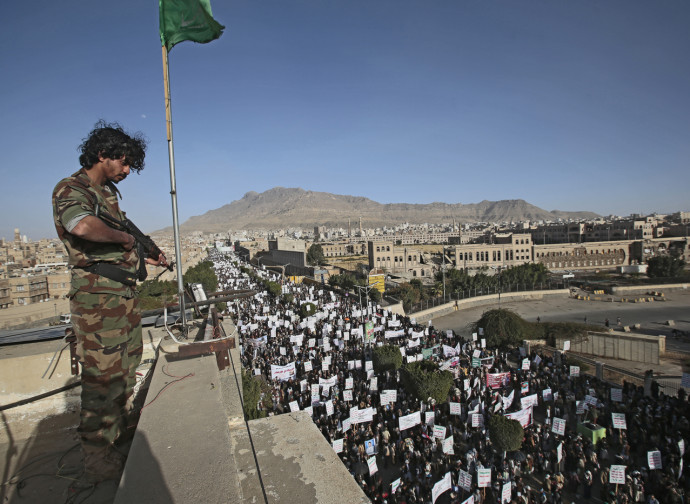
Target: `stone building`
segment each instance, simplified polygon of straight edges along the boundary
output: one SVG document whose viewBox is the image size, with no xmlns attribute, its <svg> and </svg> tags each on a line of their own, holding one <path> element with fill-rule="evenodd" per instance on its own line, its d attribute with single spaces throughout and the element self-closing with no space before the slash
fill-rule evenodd
<svg viewBox="0 0 690 504">
<path fill-rule="evenodd" d="M 542 264 L 551 271 L 566 270 L 580 270 L 611 269 L 630 264 L 630 257 L 631 241 L 609 241 L 605 242 L 589 242 L 574 244 L 558 244 L 534 245 L 534 262 Z"/>
<path fill-rule="evenodd" d="M 368 248 L 369 270 L 383 270 L 390 274 L 416 278 L 433 278 L 437 269 L 436 265 L 425 259 L 421 251 L 410 247 L 401 246 L 397 246 L 392 242 L 378 242 L 368 241 Z"/>
<path fill-rule="evenodd" d="M 47 275 L 21 275 L 23 276 L 9 278 L 10 292 L 13 304 L 18 305 L 26 305 L 42 301 L 49 298 Z"/>
<path fill-rule="evenodd" d="M 532 261 L 532 238 L 530 234 L 505 234 L 496 235 L 492 244 L 467 244 L 451 246 L 446 248 L 447 254 L 451 259 L 455 267 L 475 271 L 485 267 L 510 267 L 528 263 Z"/>
</svg>

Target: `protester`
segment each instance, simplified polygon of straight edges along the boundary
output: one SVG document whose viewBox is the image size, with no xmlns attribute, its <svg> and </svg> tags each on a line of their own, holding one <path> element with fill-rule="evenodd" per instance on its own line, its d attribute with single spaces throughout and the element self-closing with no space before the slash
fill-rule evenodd
<svg viewBox="0 0 690 504">
<path fill-rule="evenodd" d="M 241 344 L 241 361 L 247 370 L 272 385 L 272 402 L 263 397 L 257 406 L 271 415 L 305 409 L 372 502 L 403 503 L 436 503 L 501 502 L 503 491 L 509 491 L 511 502 L 563 502 L 564 495 L 596 496 L 607 502 L 612 491 L 619 501 L 642 502 L 654 495 L 662 502 L 680 502 L 688 490 L 689 478 L 680 472 L 681 450 L 690 434 L 690 408 L 684 395 L 645 397 L 643 388 L 630 383 L 612 385 L 571 369 L 566 354 L 557 358 L 541 353 L 485 348 L 480 334 L 467 341 L 448 331 L 441 331 L 373 305 L 361 307 L 352 296 L 337 294 L 324 286 L 286 283 L 281 297 L 270 296 L 238 261 L 217 256 L 213 258 L 221 289 L 257 289 L 256 296 L 228 305 L 227 312 L 237 325 Z M 447 402 L 420 401 L 402 386 L 399 372 L 376 372 L 372 362 L 372 347 L 384 344 L 398 345 L 406 363 L 429 358 L 455 375 Z M 506 456 L 493 448 L 487 430 L 492 415 L 508 415 L 520 421 L 526 430 L 521 450 Z M 606 430 L 606 438 L 596 444 L 575 430 L 579 421 L 595 422 Z M 612 484 L 610 466 L 625 465 L 624 483 Z M 649 451 L 661 453 L 661 469 L 649 469 Z M 315 304 L 315 314 L 303 318 L 298 314 L 305 303 Z M 623 414 L 627 427 L 614 427 L 613 414 Z M 250 270 L 261 280 L 271 279 L 274 273 Z M 450 472 L 450 486 L 442 480 Z M 371 323 L 368 341 L 366 321 Z"/>
</svg>

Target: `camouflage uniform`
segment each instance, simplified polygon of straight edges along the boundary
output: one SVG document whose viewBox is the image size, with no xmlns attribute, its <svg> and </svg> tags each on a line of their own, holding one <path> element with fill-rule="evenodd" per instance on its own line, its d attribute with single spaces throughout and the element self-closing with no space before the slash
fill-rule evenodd
<svg viewBox="0 0 690 504">
<path fill-rule="evenodd" d="M 82 239 L 68 232 L 71 223 L 79 220 L 80 216 L 95 215 L 96 209 L 120 220 L 125 217 L 118 204 L 119 191 L 108 181 L 102 188 L 94 184 L 83 169 L 60 181 L 54 189 L 52 200 L 55 226 L 59 237 L 67 248 L 72 274 L 69 294 L 73 328 L 77 338 L 77 353 L 82 366 L 81 410 L 79 431 L 85 456 L 86 472 L 99 472 L 103 452 L 107 450 L 135 424 L 132 402 L 133 388 L 136 382 L 136 369 L 141 360 L 142 352 L 141 316 L 134 287 L 81 269 L 100 262 L 110 263 L 131 272 L 136 272 L 139 259 L 135 248 L 127 252 L 121 244 L 97 243 Z"/>
</svg>

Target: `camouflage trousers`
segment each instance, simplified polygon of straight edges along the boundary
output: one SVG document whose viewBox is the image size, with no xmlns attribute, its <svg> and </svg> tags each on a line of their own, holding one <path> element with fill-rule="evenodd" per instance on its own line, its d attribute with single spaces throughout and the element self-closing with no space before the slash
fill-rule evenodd
<svg viewBox="0 0 690 504">
<path fill-rule="evenodd" d="M 127 298 L 113 294 L 96 294 L 79 291 L 72 297 L 70 305 L 72 315 L 71 319 L 77 342 L 77 355 L 82 366 L 81 407 L 79 431 L 85 453 L 108 448 L 131 428 L 136 414 L 133 407 L 133 389 L 136 382 L 136 370 L 142 359 L 142 340 L 141 317 L 138 298 Z"/>
</svg>

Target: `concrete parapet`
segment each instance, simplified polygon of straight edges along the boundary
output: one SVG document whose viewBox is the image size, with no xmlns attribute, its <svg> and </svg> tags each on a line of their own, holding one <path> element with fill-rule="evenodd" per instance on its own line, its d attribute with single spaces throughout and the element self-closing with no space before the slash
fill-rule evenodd
<svg viewBox="0 0 690 504">
<path fill-rule="evenodd" d="M 370 502 L 306 412 L 296 412 L 245 423 L 241 401 L 241 381 L 239 350 L 230 350 L 231 366 L 222 371 L 218 370 L 215 354 L 180 359 L 176 354 L 176 345 L 166 340 L 161 346 L 144 407 L 115 500 L 115 504 L 128 504 L 132 502 L 163 503 L 227 503 L 264 502 L 264 489 L 270 503 L 316 502 L 323 503 L 364 503 Z M 225 334 L 234 334 L 231 322 L 224 322 Z"/>
<path fill-rule="evenodd" d="M 537 300 L 547 297 L 567 297 L 570 293 L 570 289 L 558 289 L 554 290 L 534 291 L 501 293 L 501 302 L 507 302 Z M 425 323 L 435 317 L 439 317 L 455 311 L 456 301 L 448 303 L 414 313 L 408 314 L 408 316 L 415 319 L 417 323 Z M 465 308 L 488 305 L 498 305 L 499 294 L 490 294 L 492 295 L 480 296 L 459 300 L 457 302 L 457 309 L 461 310 Z"/>
</svg>

